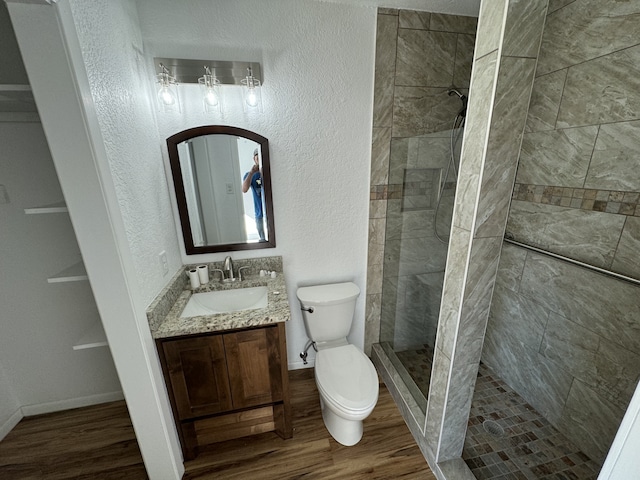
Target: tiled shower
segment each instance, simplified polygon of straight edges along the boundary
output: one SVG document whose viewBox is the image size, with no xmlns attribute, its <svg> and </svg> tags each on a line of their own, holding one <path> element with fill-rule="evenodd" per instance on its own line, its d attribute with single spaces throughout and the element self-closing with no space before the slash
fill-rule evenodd
<svg viewBox="0 0 640 480">
<path fill-rule="evenodd" d="M 515 242 L 502 245 L 482 352 L 483 369 L 493 375 L 552 427 L 560 431 L 577 450 L 596 466 L 601 465 L 640 376 L 640 287 L 632 280 L 640 278 L 640 210 L 637 203 L 640 196 L 640 119 L 638 18 L 640 6 L 629 2 L 582 0 L 545 2 L 505 2 L 508 16 L 529 25 L 544 24 L 539 56 L 535 36 L 510 49 L 508 39 L 515 36 L 507 21 L 501 57 L 504 66 L 537 65 L 521 146 L 514 150 L 519 161 L 516 179 L 506 173 L 500 181 L 514 185 L 505 236 Z M 432 233 L 433 211 L 427 201 L 414 210 L 403 208 L 419 177 L 428 197 L 429 170 L 439 168 L 437 139 L 446 137 L 445 117 L 455 115 L 456 102 L 433 102 L 448 86 L 465 87 L 462 71 L 470 72 L 475 26 L 473 19 L 427 13 L 380 9 L 379 13 L 372 157 L 370 243 L 367 308 L 367 349 L 378 342 L 384 347 L 393 377 L 404 375 L 399 393 L 416 399 L 400 402 L 405 414 L 418 424 L 425 419 L 409 411 L 414 403 L 424 412 L 436 335 L 435 324 L 444 274 L 443 253 Z M 541 478 L 550 467 L 508 474 L 474 461 L 468 467 L 480 478 Z M 435 77 L 401 74 L 404 68 L 421 62 L 451 75 L 447 85 Z M 630 281 L 549 257 L 547 251 L 629 277 Z M 430 458 L 428 414 L 425 428 L 412 429 L 426 457 Z M 471 393 L 469 400 L 459 399 L 461 416 L 475 411 L 479 399 Z M 442 25 L 446 25 L 447 41 L 456 46 L 451 56 L 438 41 L 444 40 Z M 463 445 L 452 427 L 452 459 Z M 558 456 L 555 473 L 570 461 L 582 469 L 579 456 L 561 462 Z M 461 375 L 472 389 L 476 382 L 467 366 Z M 487 17 L 496 13 L 496 1 L 482 4 Z M 469 437 L 461 455 L 469 464 Z M 476 47 L 475 60 L 486 58 L 479 54 L 487 45 Z M 446 57 L 454 66 L 447 71 L 442 62 Z M 542 252 L 528 250 L 527 245 L 538 247 Z M 517 128 L 510 136 L 520 140 Z"/>
</svg>

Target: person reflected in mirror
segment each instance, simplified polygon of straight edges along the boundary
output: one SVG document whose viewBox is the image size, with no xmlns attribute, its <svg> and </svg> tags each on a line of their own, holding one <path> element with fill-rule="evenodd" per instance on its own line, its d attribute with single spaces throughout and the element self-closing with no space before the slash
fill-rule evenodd
<svg viewBox="0 0 640 480">
<path fill-rule="evenodd" d="M 264 228 L 262 192 L 262 178 L 259 163 L 259 153 L 258 149 L 254 149 L 253 159 L 254 163 L 249 172 L 245 173 L 243 178 L 242 191 L 243 193 L 247 193 L 251 188 L 253 197 L 255 220 L 260 242 L 266 242 Z"/>
</svg>

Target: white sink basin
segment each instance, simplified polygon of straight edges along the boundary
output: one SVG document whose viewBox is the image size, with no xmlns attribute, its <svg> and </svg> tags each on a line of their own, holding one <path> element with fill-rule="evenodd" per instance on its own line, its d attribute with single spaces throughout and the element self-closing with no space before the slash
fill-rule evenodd
<svg viewBox="0 0 640 480">
<path fill-rule="evenodd" d="M 205 315 L 208 315 L 263 308 L 267 306 L 267 286 L 243 288 L 196 293 L 191 296 L 180 316 L 182 318 Z"/>
</svg>

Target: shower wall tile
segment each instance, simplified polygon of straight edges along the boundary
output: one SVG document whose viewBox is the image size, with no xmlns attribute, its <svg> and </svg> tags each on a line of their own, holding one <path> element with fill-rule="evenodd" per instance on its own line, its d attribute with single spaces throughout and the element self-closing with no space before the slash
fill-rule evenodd
<svg viewBox="0 0 640 480">
<path fill-rule="evenodd" d="M 459 101 L 447 95 L 447 88 L 437 87 L 428 87 L 396 86 L 394 92 L 393 121 L 393 138 L 402 137 L 416 137 L 436 132 L 449 130 L 460 107 Z M 452 76 L 447 82 L 452 82 Z"/>
<path fill-rule="evenodd" d="M 613 271 L 629 276 L 633 278 L 640 279 L 640 217 L 637 216 L 633 217 L 627 217 L 615 255 L 612 266 Z"/>
<path fill-rule="evenodd" d="M 495 280 L 498 267 L 502 237 L 493 237 L 491 238 L 477 238 L 472 242 L 470 255 L 467 267 L 466 280 L 463 297 L 455 349 L 456 349 L 455 361 L 464 364 L 478 362 L 478 358 L 482 348 Z"/>
<path fill-rule="evenodd" d="M 372 266 L 377 265 L 382 266 L 384 262 L 384 235 L 386 220 L 385 218 L 374 218 L 369 220 L 369 235 L 370 243 L 369 241 L 368 260 L 367 265 L 372 267 Z M 381 293 L 379 292 L 369 292 L 372 293 Z"/>
<path fill-rule="evenodd" d="M 417 145 L 412 139 L 404 138 L 392 138 L 390 148 L 389 160 L 390 164 L 389 169 L 389 175 L 388 180 L 389 184 L 397 184 L 399 185 L 403 183 L 405 169 L 409 167 L 409 163 L 417 163 L 418 150 Z"/>
<path fill-rule="evenodd" d="M 540 33 L 543 29 L 545 21 L 548 0 L 510 0 L 508 4 L 507 20 L 505 26 L 502 56 L 508 56 L 527 57 L 536 59 L 539 51 L 541 39 Z"/>
<path fill-rule="evenodd" d="M 527 260 L 521 283 L 521 294 L 533 299 L 548 309 L 568 318 L 604 338 L 632 352 L 640 353 L 640 287 L 586 269 L 537 254 L 529 254 Z"/>
<path fill-rule="evenodd" d="M 560 315 L 551 312 L 540 349 L 540 353 L 560 366 L 574 377 L 584 380 L 591 376 L 592 367 L 596 362 L 600 336 Z M 568 350 L 571 354 L 567 355 Z"/>
<path fill-rule="evenodd" d="M 528 347 L 509 337 L 500 337 L 488 332 L 483 349 L 482 358 L 483 362 L 495 371 L 500 372 L 501 378 L 524 398 L 540 413 L 553 424 L 557 424 L 561 416 L 573 377 L 553 362 Z"/>
<path fill-rule="evenodd" d="M 369 205 L 369 219 L 384 219 L 386 216 L 387 204 L 387 200 L 370 200 Z"/>
<path fill-rule="evenodd" d="M 594 188 L 636 192 L 640 191 L 640 168 L 638 168 L 640 156 L 640 121 L 633 121 L 601 125 L 598 135 L 585 184 L 586 188 Z"/>
<path fill-rule="evenodd" d="M 376 45 L 375 64 L 376 71 L 395 71 L 397 43 L 398 21 L 398 15 L 388 15 L 378 14 L 377 19 Z"/>
<path fill-rule="evenodd" d="M 438 458 L 448 460 L 461 457 L 463 445 L 460 439 L 464 439 L 478 371 L 479 363 L 476 358 L 472 363 L 465 364 L 457 354 L 451 370 L 450 384 L 447 391 L 445 413 L 446 428 L 443 429 L 439 447 Z"/>
<path fill-rule="evenodd" d="M 513 291 L 518 293 L 526 257 L 526 250 L 504 242 L 502 248 L 496 281 L 496 285 Z"/>
<path fill-rule="evenodd" d="M 529 133 L 524 135 L 517 172 L 516 182 L 540 185 L 557 185 L 581 188 L 585 186 L 585 181 L 598 131 L 598 126 L 581 127 Z"/>
<path fill-rule="evenodd" d="M 532 85 L 535 68 L 535 59 L 511 57 L 503 57 L 499 69 L 493 115 L 482 176 L 482 182 L 475 223 L 475 237 L 502 237 L 510 203 L 510 196 L 513 186 L 517 163 Z"/>
<path fill-rule="evenodd" d="M 564 69 L 558 71 L 537 77 L 534 82 L 529 108 L 526 128 L 524 132 L 536 132 L 540 131 L 553 130 L 555 127 L 568 69 Z"/>
<path fill-rule="evenodd" d="M 474 59 L 477 60 L 491 52 L 497 51 L 502 40 L 504 19 L 508 6 L 508 2 L 504 1 L 481 1 L 478 25 L 478 31 L 483 33 L 478 35 L 475 48 Z M 477 90 L 481 92 L 487 90 Z"/>
<path fill-rule="evenodd" d="M 399 275 L 416 275 L 422 273 L 437 272 L 444 271 L 445 266 L 447 259 L 447 253 L 445 248 L 440 248 L 442 244 L 434 237 L 429 237 L 425 238 L 406 238 L 402 240 L 400 252 L 400 262 Z"/>
<path fill-rule="evenodd" d="M 370 180 L 370 185 L 381 185 L 388 184 L 389 172 L 389 161 L 391 137 L 391 128 L 373 128 L 372 139 L 371 169 Z"/>
<path fill-rule="evenodd" d="M 417 239 L 430 237 L 434 237 L 433 227 L 434 217 L 434 210 L 420 210 L 416 211 L 402 212 L 401 238 L 406 239 Z"/>
<path fill-rule="evenodd" d="M 473 218 L 479 187 L 479 178 L 482 167 L 486 149 L 486 138 L 492 107 L 492 96 L 477 95 L 470 98 L 468 110 L 468 119 L 465 129 L 465 137 L 463 143 L 464 162 L 461 163 L 456 195 L 457 199 L 453 220 L 453 225 L 470 231 L 473 227 Z M 477 91 L 493 92 L 498 55 L 497 51 L 476 60 L 474 70 L 475 74 L 473 80 L 476 84 L 471 87 Z"/>
<path fill-rule="evenodd" d="M 447 261 L 441 306 L 440 318 L 438 328 L 438 334 L 436 340 L 436 347 L 448 357 L 452 358 L 462 305 L 462 301 L 466 280 L 466 267 L 468 263 L 468 246 L 471 240 L 471 235 L 469 231 L 454 226 L 451 230 Z"/>
<path fill-rule="evenodd" d="M 503 280 L 496 284 L 491 305 L 487 329 L 487 333 L 498 338 L 509 338 L 512 342 L 516 342 L 528 347 L 533 351 L 538 351 L 541 345 L 543 337 L 549 316 L 549 311 L 534 300 L 511 291 L 502 286 Z M 504 275 L 504 270 L 499 269 L 498 278 Z"/>
<path fill-rule="evenodd" d="M 569 68 L 565 87 L 558 117 L 558 127 L 566 127 L 599 124 L 639 119 L 640 113 L 640 45 L 620 51 L 579 64 Z"/>
<path fill-rule="evenodd" d="M 378 70 L 376 69 L 375 73 L 374 86 L 373 127 L 391 127 L 393 123 L 393 104 L 394 82 L 394 75 L 392 71 Z"/>
<path fill-rule="evenodd" d="M 577 0 L 549 0 L 549 3 L 548 12 L 551 13 Z"/>
<path fill-rule="evenodd" d="M 624 413 L 624 409 L 618 408 L 603 400 L 597 393 L 580 381 L 574 380 L 572 384 L 568 399 L 559 424 L 560 429 L 570 438 L 590 457 L 595 461 L 601 464 L 604 460 L 614 438 Z"/>
<path fill-rule="evenodd" d="M 377 27 L 374 89 L 373 127 L 392 127 L 393 101 L 393 92 L 395 71 L 398 22 L 398 15 L 377 15 Z"/>
<path fill-rule="evenodd" d="M 469 88 L 473 60 L 473 56 L 475 40 L 475 36 L 467 34 L 459 34 L 457 37 L 457 41 L 453 80 L 452 84 L 457 88 Z"/>
<path fill-rule="evenodd" d="M 430 381 L 429 399 L 427 408 L 426 419 L 426 425 L 424 437 L 430 450 L 437 452 L 442 428 L 442 424 L 444 416 L 445 400 L 447 395 L 449 384 L 449 374 L 451 366 L 451 361 L 447 355 L 437 348 L 434 353 L 433 362 L 432 375 Z M 440 336 L 440 330 L 437 335 Z"/>
<path fill-rule="evenodd" d="M 403 10 L 399 10 L 399 27 L 402 28 L 413 29 L 428 30 L 432 13 L 428 12 L 419 11 Z"/>
<path fill-rule="evenodd" d="M 596 363 L 590 377 L 584 380 L 604 398 L 620 408 L 626 409 L 638 383 L 640 376 L 640 354 L 622 348 L 617 344 L 601 337 Z"/>
<path fill-rule="evenodd" d="M 365 312 L 365 329 L 364 350 L 367 355 L 371 356 L 371 351 L 372 345 L 380 341 L 381 301 L 381 294 L 373 294 L 367 293 Z"/>
<path fill-rule="evenodd" d="M 382 265 L 376 264 L 374 265 L 369 265 L 368 269 L 367 282 L 367 292 L 372 294 L 381 293 L 382 291 Z"/>
<path fill-rule="evenodd" d="M 435 31 L 451 32 L 475 35 L 477 27 L 478 19 L 474 17 L 452 15 L 446 14 L 432 13 L 431 16 L 430 30 Z"/>
<path fill-rule="evenodd" d="M 398 32 L 398 45 L 396 71 L 396 85 L 409 86 L 438 86 L 446 88 L 450 86 L 453 78 L 453 67 L 455 62 L 456 34 L 421 30 L 401 29 Z M 429 61 L 418 61 L 427 58 Z"/>
<path fill-rule="evenodd" d="M 432 134 L 415 139 L 418 147 L 417 155 L 410 157 L 409 164 L 409 168 L 435 168 L 446 169 L 447 165 L 450 160 L 450 136 L 448 131 L 442 136 L 433 136 Z"/>
<path fill-rule="evenodd" d="M 610 268 L 614 257 L 615 250 L 623 228 L 626 216 L 620 215 L 613 215 L 602 212 L 587 211 L 544 204 L 540 204 L 514 200 L 511 204 L 511 208 L 507 226 L 507 233 L 513 235 L 514 239 L 537 247 L 593 265 L 604 268 Z"/>
<path fill-rule="evenodd" d="M 549 14 L 544 31 L 538 67 L 539 74 L 546 73 L 590 60 L 637 44 L 640 37 L 640 23 L 638 17 L 640 6 L 637 2 L 625 1 L 579 0 Z"/>
</svg>

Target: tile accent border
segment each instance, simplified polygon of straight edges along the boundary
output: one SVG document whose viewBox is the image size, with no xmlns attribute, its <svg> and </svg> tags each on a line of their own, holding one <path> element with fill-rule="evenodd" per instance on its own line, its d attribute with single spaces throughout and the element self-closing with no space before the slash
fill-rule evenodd
<svg viewBox="0 0 640 480">
<path fill-rule="evenodd" d="M 559 186 L 537 185 L 516 183 L 513 190 L 512 199 L 534 203 L 547 204 L 590 211 L 601 212 L 640 217 L 640 192 L 628 192 L 607 190 L 563 187 Z"/>
</svg>

